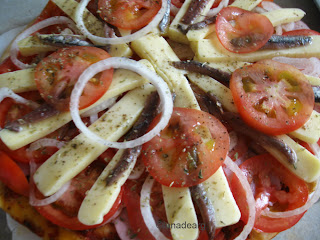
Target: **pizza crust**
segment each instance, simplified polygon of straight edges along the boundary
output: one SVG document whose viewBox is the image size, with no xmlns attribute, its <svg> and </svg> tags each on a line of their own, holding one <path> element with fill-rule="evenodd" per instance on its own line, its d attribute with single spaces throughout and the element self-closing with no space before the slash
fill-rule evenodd
<svg viewBox="0 0 320 240">
<path fill-rule="evenodd" d="M 47 220 L 34 209 L 29 203 L 28 199 L 13 192 L 0 182 L 0 207 L 6 212 L 15 220 L 26 227 L 33 232 L 45 240 L 77 240 L 100 239 L 104 239 L 113 240 L 119 239 L 116 232 L 115 227 L 111 224 L 107 224 L 98 228 L 93 230 L 81 231 L 72 231 L 58 226 L 54 224 Z M 88 238 L 89 235 L 92 238 Z"/>
</svg>

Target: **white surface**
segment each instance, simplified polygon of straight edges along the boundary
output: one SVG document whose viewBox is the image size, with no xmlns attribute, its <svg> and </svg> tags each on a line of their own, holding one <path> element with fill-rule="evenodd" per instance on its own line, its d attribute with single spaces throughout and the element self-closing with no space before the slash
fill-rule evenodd
<svg viewBox="0 0 320 240">
<path fill-rule="evenodd" d="M 0 34 L 1 34 L 13 28 L 24 25 L 28 23 L 34 19 L 44 7 L 48 0 L 0 0 Z"/>
</svg>

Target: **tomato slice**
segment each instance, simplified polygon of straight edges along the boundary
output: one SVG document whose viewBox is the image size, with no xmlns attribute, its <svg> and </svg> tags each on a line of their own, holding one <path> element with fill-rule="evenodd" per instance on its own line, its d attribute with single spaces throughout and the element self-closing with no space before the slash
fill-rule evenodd
<svg viewBox="0 0 320 240">
<path fill-rule="evenodd" d="M 123 200 L 124 204 L 126 207 L 128 214 L 129 223 L 132 230 L 138 237 L 140 239 L 155 240 L 155 239 L 148 229 L 144 222 L 140 209 L 140 196 L 141 188 L 143 183 L 143 179 L 142 178 L 136 181 L 130 180 L 129 180 L 125 182 L 124 189 Z"/>
<path fill-rule="evenodd" d="M 288 170 L 269 154 L 255 156 L 247 160 L 239 166 L 240 168 L 247 178 L 253 191 L 256 201 L 256 218 L 254 226 L 255 229 L 265 232 L 281 232 L 291 227 L 300 220 L 304 213 L 299 215 L 287 218 L 271 218 L 261 215 L 262 210 L 269 208 L 270 210 L 279 212 L 296 209 L 304 205 L 308 199 L 308 188 L 306 183 Z M 244 222 L 248 222 L 248 211 L 245 194 L 240 182 L 236 177 L 233 177 L 231 184 L 231 188 L 241 212 L 241 218 Z"/>
<path fill-rule="evenodd" d="M 161 1 L 155 0 L 103 0 L 99 0 L 98 5 L 98 9 L 100 13 L 101 18 L 106 21 L 106 22 L 119 28 L 131 30 L 136 30 L 141 28 L 147 25 L 153 18 L 157 14 L 161 7 Z"/>
<path fill-rule="evenodd" d="M 77 215 L 82 202 L 85 196 L 87 191 L 91 188 L 95 181 L 106 166 L 99 161 L 96 161 L 80 173 L 73 179 L 72 179 L 70 188 L 55 202 L 51 204 L 45 206 L 35 207 L 38 212 L 47 219 L 53 223 L 57 225 L 68 229 L 75 230 L 85 230 L 95 228 L 104 224 L 109 218 L 113 216 L 118 209 L 121 203 L 123 191 L 123 189 L 120 193 L 118 197 L 110 211 L 105 215 L 102 223 L 95 225 L 86 225 L 81 223 L 78 219 Z M 42 195 L 38 190 L 36 196 L 40 199 Z"/>
<path fill-rule="evenodd" d="M 198 110 L 182 108 L 174 108 L 171 119 L 167 127 L 157 136 L 142 146 L 145 153 L 142 157 L 148 171 L 157 181 L 166 186 L 177 187 L 184 187 L 196 185 L 208 179 L 222 164 L 225 158 L 229 148 L 229 136 L 227 131 L 221 122 L 211 115 L 207 113 Z M 153 127 L 159 119 L 159 115 L 150 126 Z"/>
<path fill-rule="evenodd" d="M 306 79 L 304 75 L 297 69 L 292 66 L 274 61 L 270 60 L 263 60 L 252 65 L 237 69 L 232 75 L 230 83 L 230 87 L 235 104 L 242 118 L 247 124 L 256 129 L 267 134 L 276 135 L 288 133 L 301 127 L 309 118 L 313 110 L 314 102 L 314 94 L 311 86 Z"/>
<path fill-rule="evenodd" d="M 307 36 L 316 35 L 320 35 L 320 33 L 316 31 L 309 29 L 301 29 L 297 30 L 294 30 L 283 33 L 282 35 L 286 35 L 301 36 Z"/>
<path fill-rule="evenodd" d="M 71 47 L 69 48 L 63 48 L 43 59 L 37 66 L 35 70 L 35 80 L 38 89 L 41 95 L 48 103 L 53 105 L 61 111 L 67 111 L 69 108 L 70 95 L 74 85 L 83 71 L 90 65 L 99 61 L 110 57 L 110 55 L 105 51 L 101 49 L 93 47 Z M 98 74 L 88 82 L 80 98 L 79 109 L 85 108 L 95 102 L 106 92 L 110 85 L 112 80 L 113 70 L 110 69 Z"/>
<path fill-rule="evenodd" d="M 223 47 L 232 52 L 239 53 L 246 53 L 255 51 L 259 49 L 266 44 L 272 35 L 274 31 L 273 25 L 268 18 L 263 15 L 256 13 L 248 11 L 235 7 L 225 7 L 218 13 L 216 23 L 216 32 L 219 40 Z"/>
<path fill-rule="evenodd" d="M 0 180 L 9 188 L 20 195 L 29 196 L 29 184 L 27 179 L 20 167 L 5 153 L 2 151 L 0 151 Z"/>
</svg>

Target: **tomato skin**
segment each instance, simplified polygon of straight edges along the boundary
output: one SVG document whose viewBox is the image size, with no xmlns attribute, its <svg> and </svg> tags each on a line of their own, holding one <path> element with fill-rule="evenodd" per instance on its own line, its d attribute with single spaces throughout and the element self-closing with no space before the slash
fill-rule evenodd
<svg viewBox="0 0 320 240">
<path fill-rule="evenodd" d="M 225 7 L 218 13 L 216 23 L 216 31 L 218 38 L 220 42 L 226 50 L 236 53 L 247 53 L 255 51 L 259 49 L 264 45 L 265 45 L 272 35 L 274 31 L 273 25 L 268 18 L 260 14 L 248 11 L 235 7 Z"/>
<path fill-rule="evenodd" d="M 174 108 L 170 121 L 166 128 L 160 132 L 160 136 L 156 136 L 150 141 L 143 145 L 143 153 L 142 158 L 147 170 L 158 182 L 166 186 L 175 187 L 184 187 L 196 185 L 208 179 L 222 164 L 228 151 L 230 142 L 228 132 L 221 122 L 211 115 L 199 110 L 183 108 Z M 156 124 L 161 116 L 157 116 L 151 125 L 150 129 Z"/>
<path fill-rule="evenodd" d="M 106 21 L 106 22 L 119 28 L 130 30 L 136 30 L 141 28 L 147 25 L 153 18 L 161 8 L 161 1 L 153 0 L 103 0 L 99 0 L 98 5 L 98 10 L 99 8 L 101 18 Z"/>
<path fill-rule="evenodd" d="M 19 70 L 19 68 L 12 62 L 10 57 L 7 58 L 1 63 L 0 68 L 0 74 L 1 74 L 14 71 L 17 70 Z"/>
<path fill-rule="evenodd" d="M 288 170 L 269 154 L 255 156 L 247 160 L 239 166 L 242 171 L 247 178 L 252 189 L 256 200 L 256 218 L 254 226 L 255 229 L 264 232 L 281 232 L 291 227 L 299 221 L 304 214 L 305 213 L 293 217 L 276 219 L 263 216 L 261 213 L 267 207 L 276 211 L 284 211 L 296 209 L 304 205 L 308 199 L 308 188 L 306 183 Z M 241 218 L 244 222 L 248 222 L 248 211 L 245 194 L 240 182 L 236 177 L 232 177 L 231 189 L 241 212 Z"/>
<path fill-rule="evenodd" d="M 139 181 L 135 181 L 129 180 L 125 182 L 124 188 L 123 201 L 128 213 L 129 225 L 130 223 L 131 228 L 137 235 L 139 239 L 154 240 L 156 240 L 155 239 L 148 229 L 144 222 L 140 209 L 140 196 L 139 191 L 140 193 L 143 182 L 143 179 L 139 179 Z"/>
<path fill-rule="evenodd" d="M 68 48 L 63 48 L 43 59 L 37 66 L 35 70 L 35 81 L 38 89 L 41 95 L 48 103 L 53 105 L 61 111 L 67 111 L 69 108 L 70 95 L 74 85 L 83 71 L 92 64 L 99 61 L 110 57 L 110 55 L 105 51 L 101 49 L 93 47 L 70 47 Z M 110 85 L 112 80 L 113 70 L 111 69 L 104 71 L 100 74 L 97 74 L 93 81 L 89 81 L 86 85 L 84 90 L 80 98 L 79 109 L 82 109 L 92 104 L 96 101 L 106 92 Z"/>
<path fill-rule="evenodd" d="M 286 35 L 299 36 L 307 36 L 316 35 L 320 35 L 320 33 L 316 31 L 309 29 L 301 29 L 297 30 L 294 30 L 283 33 L 282 35 Z"/>
<path fill-rule="evenodd" d="M 29 196 L 29 184 L 27 179 L 20 167 L 5 153 L 2 151 L 0 151 L 0 180 L 8 187 L 15 192 L 21 195 L 25 196 Z"/>
<path fill-rule="evenodd" d="M 314 94 L 311 86 L 302 73 L 297 69 L 289 65 L 270 60 L 263 60 L 251 65 L 236 70 L 232 75 L 230 83 L 230 87 L 235 104 L 243 120 L 250 126 L 266 134 L 275 135 L 285 134 L 300 128 L 309 118 L 313 110 L 314 102 Z"/>
</svg>

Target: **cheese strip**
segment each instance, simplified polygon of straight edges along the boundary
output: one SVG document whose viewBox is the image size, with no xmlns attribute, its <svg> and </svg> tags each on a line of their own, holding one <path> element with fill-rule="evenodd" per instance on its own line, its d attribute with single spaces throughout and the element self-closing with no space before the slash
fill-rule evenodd
<svg viewBox="0 0 320 240">
<path fill-rule="evenodd" d="M 169 87 L 172 92 L 176 94 L 175 102 L 179 104 L 180 107 L 191 108 L 198 107 L 198 104 L 193 94 L 189 84 L 185 76 L 186 71 L 175 68 L 171 64 L 172 61 L 180 61 L 172 49 L 163 37 L 160 37 L 156 34 L 149 34 L 132 42 L 131 46 L 134 50 L 141 58 L 148 59 L 154 67 L 157 73 L 165 80 Z"/>
<path fill-rule="evenodd" d="M 290 147 L 296 152 L 298 159 L 297 163 L 294 165 L 290 164 L 284 155 L 280 152 L 267 146 L 264 146 L 268 151 L 293 173 L 305 181 L 310 183 L 316 181 L 320 176 L 320 160 L 311 153 L 306 149 L 286 135 L 276 136 L 281 139 Z"/>
<path fill-rule="evenodd" d="M 199 231 L 198 228 L 198 223 L 190 192 L 188 188 L 173 188 L 162 186 L 162 189 L 167 218 L 170 226 L 170 230 L 173 240 L 193 240 L 198 238 Z M 186 227 L 178 227 L 178 226 L 186 225 Z M 193 226 L 191 227 L 187 227 L 188 226 Z"/>
<path fill-rule="evenodd" d="M 190 30 L 186 35 L 188 40 L 191 41 L 198 41 L 201 39 L 203 39 L 211 33 L 215 31 L 215 24 L 212 24 L 202 29 L 196 30 Z M 256 7 L 262 0 L 235 0 L 230 6 L 238 7 L 248 11 L 250 11 Z"/>
<path fill-rule="evenodd" d="M 208 198 L 212 201 L 215 210 L 216 228 L 220 228 L 237 223 L 240 219 L 241 215 L 240 211 L 234 199 L 229 187 L 228 182 L 222 168 L 220 168 L 216 173 L 203 183 L 205 190 L 208 194 Z"/>
<path fill-rule="evenodd" d="M 186 0 L 181 7 L 172 22 L 169 27 L 168 34 L 169 38 L 174 41 L 182 43 L 188 44 L 189 41 L 186 35 L 179 30 L 178 27 L 181 23 L 183 25 L 181 26 L 186 26 L 180 22 L 182 21 L 181 20 L 187 11 L 189 6 L 192 1 L 193 0 Z M 210 0 L 202 11 L 199 17 L 197 18 L 195 22 L 198 22 L 202 21 L 210 9 L 214 2 L 214 0 Z"/>
<path fill-rule="evenodd" d="M 280 8 L 282 9 L 278 9 L 271 11 L 263 13 L 261 14 L 264 15 L 269 19 L 273 26 L 280 26 L 278 25 L 294 22 L 301 20 L 304 17 L 306 13 L 302 10 L 297 8 Z"/>
<path fill-rule="evenodd" d="M 22 131 L 18 132 L 15 132 L 4 129 L 0 131 L 0 137 L 5 144 L 12 150 L 15 150 L 43 137 L 63 126 L 71 120 L 71 116 L 69 112 L 65 112 L 54 116 L 38 122 L 29 124 L 23 127 Z M 117 96 L 122 93 L 128 91 L 144 84 L 147 81 L 137 74 L 127 70 L 119 69 L 114 72 L 113 79 L 111 84 L 108 90 L 101 99 L 94 104 L 85 109 L 81 110 L 80 113 L 82 113 L 92 108 L 107 99 Z"/>
<path fill-rule="evenodd" d="M 320 36 L 312 36 L 312 44 L 304 46 L 286 49 L 274 50 L 264 50 L 256 51 L 251 53 L 241 54 L 233 53 L 228 51 L 223 47 L 215 35 L 212 40 L 206 39 L 201 40 L 197 42 L 191 42 L 191 48 L 195 51 L 197 59 L 202 62 L 227 61 L 231 59 L 234 61 L 244 61 L 253 62 L 264 59 L 270 59 L 274 57 L 280 56 L 293 57 L 302 57 L 306 58 L 315 57 L 320 57 Z"/>
<path fill-rule="evenodd" d="M 34 180 L 39 190 L 46 196 L 50 196 L 56 192 L 66 183 L 73 178 L 91 163 L 109 147 L 107 147 L 87 137 L 81 133 L 69 142 L 53 155 L 44 163 L 39 168 L 34 175 Z M 110 141 L 116 141 L 130 129 L 140 114 L 144 107 L 147 96 L 155 89 L 150 85 L 145 85 L 143 87 L 133 90 L 127 94 L 108 111 L 89 127 L 89 129 L 99 136 Z"/>
<path fill-rule="evenodd" d="M 50 51 L 54 51 L 58 49 L 59 47 L 46 44 L 45 44 L 42 42 L 40 40 L 37 36 L 31 36 L 29 37 L 28 37 L 19 41 L 18 44 L 19 49 L 20 53 L 24 56 L 31 56 L 36 54 L 45 53 Z"/>
<path fill-rule="evenodd" d="M 28 69 L 20 70 L 16 71 L 7 73 L 0 74 L 0 88 L 5 87 L 6 87 L 12 90 L 13 92 L 18 93 L 30 91 L 37 90 L 37 88 L 34 79 L 34 70 L 35 69 L 32 68 Z"/>
<path fill-rule="evenodd" d="M 176 93 L 175 107 L 185 107 L 197 109 L 200 109 L 188 82 L 184 75 L 186 71 L 177 69 L 171 66 L 170 62 L 179 60 L 165 40 L 157 35 L 149 34 L 149 35 L 133 42 L 132 47 L 139 56 L 148 59 L 153 65 L 158 74 L 167 81 L 167 83 L 171 86 L 171 90 Z M 189 224 L 197 223 L 196 217 L 188 188 L 171 188 L 162 186 L 166 208 L 166 212 L 169 223 L 172 227 L 170 228 L 172 236 L 175 236 L 174 239 L 194 239 L 197 233 L 195 229 L 192 233 L 175 228 L 175 225 L 184 223 Z M 222 169 L 220 167 L 217 172 L 209 179 L 205 183 L 207 188 L 216 189 L 215 194 L 210 193 L 209 196 L 215 210 L 220 212 L 216 217 L 220 225 L 218 226 L 226 226 L 231 225 L 239 221 L 240 217 L 240 212 L 233 197 Z M 220 198 L 223 194 L 226 198 Z M 215 186 L 220 184 L 221 188 Z M 184 210 L 190 208 L 189 212 Z M 180 199 L 180 195 L 185 197 Z"/>
<path fill-rule="evenodd" d="M 85 25 L 90 32 L 94 35 L 102 37 L 105 37 L 104 28 L 104 24 L 100 21 L 90 12 L 86 9 L 85 8 L 84 15 L 84 21 Z M 73 0 L 51 0 L 72 19 L 75 20 L 75 10 L 77 7 L 79 3 L 77 1 Z M 132 56 L 132 52 L 128 45 L 126 44 L 115 44 L 110 46 L 109 54 L 114 57 L 128 57 Z"/>
<path fill-rule="evenodd" d="M 312 114 L 307 122 L 300 128 L 290 133 L 291 137 L 292 136 L 308 143 L 315 143 L 319 140 L 320 136 L 320 115 L 318 112 L 314 111 L 313 110 Z"/>
<path fill-rule="evenodd" d="M 232 112 L 238 112 L 233 100 L 232 94 L 230 89 L 219 82 L 210 77 L 195 73 L 189 73 L 188 76 L 189 80 L 195 84 L 199 87 L 204 91 L 212 94 L 217 97 L 217 98 L 221 103 L 226 110 Z"/>
<path fill-rule="evenodd" d="M 122 185 L 126 182 L 134 166 L 136 161 L 131 161 L 129 166 L 114 183 L 106 187 L 106 180 L 111 172 L 119 161 L 124 151 L 125 150 L 120 149 L 113 158 L 111 162 L 106 167 L 92 187 L 87 193 L 85 198 L 82 203 L 78 213 L 78 218 L 81 223 L 88 225 L 93 225 L 101 223 L 103 221 L 103 217 L 108 213 L 114 204 L 121 190 Z"/>
<path fill-rule="evenodd" d="M 253 10 L 256 6 L 259 6 L 257 5 L 263 1 L 261 0 L 237 0 L 233 2 L 230 6 L 241 8 L 249 11 Z"/>
</svg>

